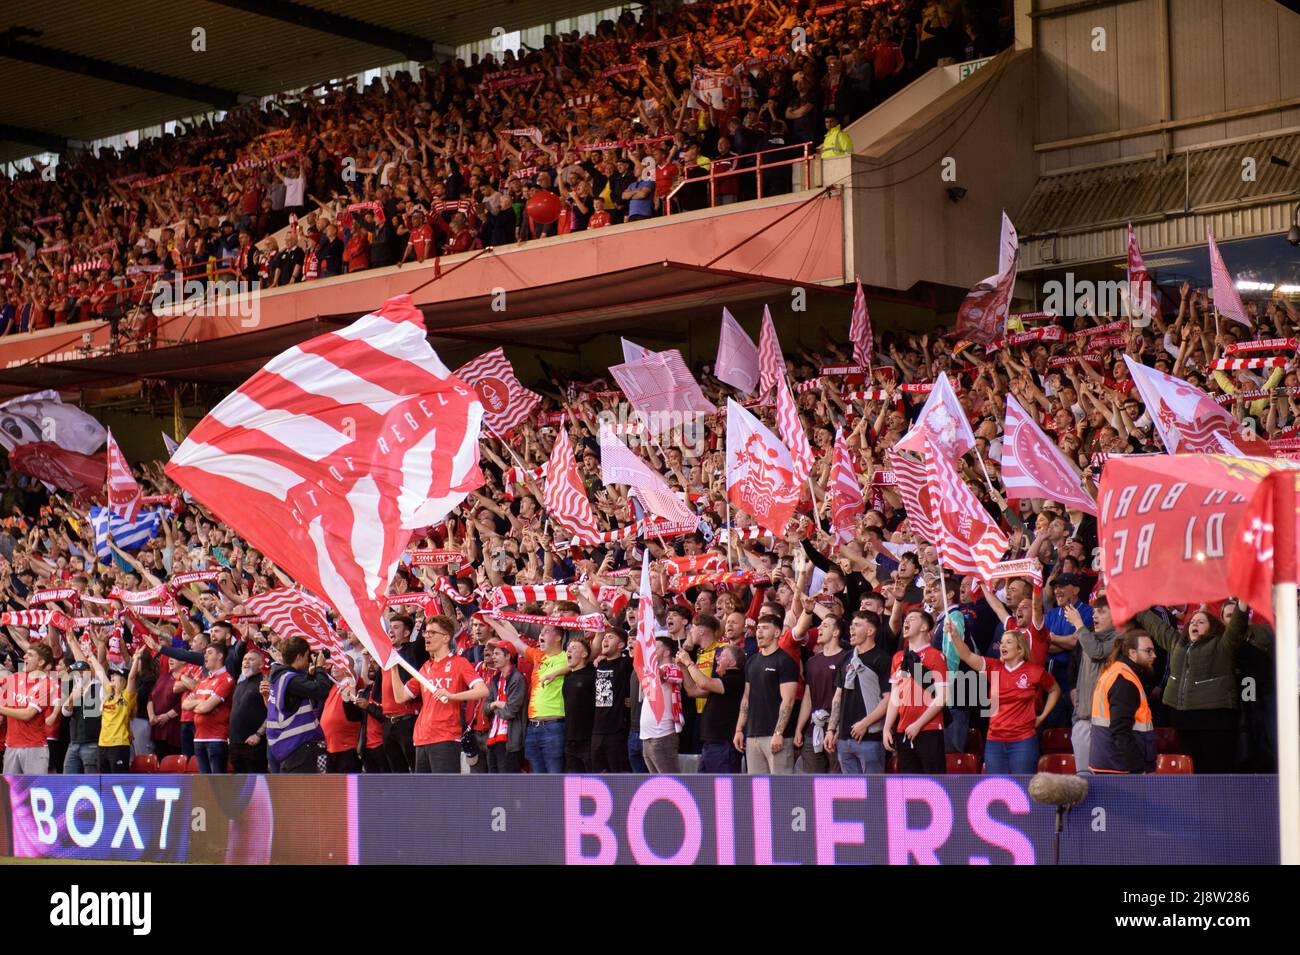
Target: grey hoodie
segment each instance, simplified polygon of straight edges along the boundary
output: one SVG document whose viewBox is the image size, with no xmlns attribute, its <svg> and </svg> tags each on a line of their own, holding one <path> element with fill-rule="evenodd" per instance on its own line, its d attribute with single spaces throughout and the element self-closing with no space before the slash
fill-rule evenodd
<svg viewBox="0 0 1300 955">
<path fill-rule="evenodd" d="M 1090 720 L 1093 693 L 1100 673 L 1115 641 L 1121 634 L 1113 628 L 1098 634 L 1085 627 L 1077 630 L 1078 644 L 1076 652 L 1078 656 L 1078 669 L 1076 683 L 1078 694 L 1074 714 L 1074 721 Z"/>
</svg>

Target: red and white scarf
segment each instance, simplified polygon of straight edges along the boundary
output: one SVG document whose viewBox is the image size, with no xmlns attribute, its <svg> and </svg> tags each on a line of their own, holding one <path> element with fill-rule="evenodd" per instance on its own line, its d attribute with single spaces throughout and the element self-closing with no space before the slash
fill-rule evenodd
<svg viewBox="0 0 1300 955">
<path fill-rule="evenodd" d="M 484 611 L 484 616 L 516 623 L 533 624 L 541 626 L 551 626 L 564 629 L 574 629 L 595 632 L 601 632 L 606 629 L 607 622 L 603 614 L 595 613 L 575 616 L 569 615 L 542 615 L 496 610 Z"/>
</svg>

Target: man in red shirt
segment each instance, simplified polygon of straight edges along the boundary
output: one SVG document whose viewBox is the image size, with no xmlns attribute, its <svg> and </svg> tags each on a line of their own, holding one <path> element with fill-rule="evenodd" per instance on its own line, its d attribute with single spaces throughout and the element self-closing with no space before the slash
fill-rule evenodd
<svg viewBox="0 0 1300 955">
<path fill-rule="evenodd" d="M 420 711 L 414 727 L 415 773 L 459 773 L 462 729 L 460 702 L 485 699 L 489 690 L 466 657 L 451 655 L 450 646 L 457 625 L 447 616 L 437 615 L 425 619 L 425 646 L 431 656 L 419 670 L 425 681 L 413 678 L 403 684 L 398 667 L 391 670 L 391 682 L 394 699 L 400 704 L 419 698 Z"/>
<path fill-rule="evenodd" d="M 947 662 L 942 652 L 931 646 L 930 637 L 934 627 L 933 617 L 925 610 L 915 609 L 906 614 L 903 625 L 903 649 L 896 653 L 891 662 L 891 691 L 883 733 L 885 750 L 898 753 L 898 768 L 901 773 L 943 774 L 946 770 L 946 763 L 942 716 L 947 675 Z M 899 733 L 894 735 L 895 719 Z"/>
<path fill-rule="evenodd" d="M 228 772 L 230 703 L 236 684 L 225 666 L 224 650 L 215 645 L 209 645 L 204 652 L 204 671 L 193 692 L 182 702 L 182 709 L 193 709 L 195 730 L 194 742 L 200 774 L 219 774 Z"/>
<path fill-rule="evenodd" d="M 410 225 L 408 243 L 403 256 L 403 261 L 412 260 L 419 262 L 425 261 L 434 251 L 434 233 L 424 214 L 422 207 L 416 206 L 410 212 Z"/>
<path fill-rule="evenodd" d="M 604 200 L 599 195 L 593 198 L 593 211 L 588 221 L 587 229 L 593 229 L 602 228 L 610 225 L 610 218 L 609 214 L 605 209 Z"/>
<path fill-rule="evenodd" d="M 3 770 L 6 775 L 45 775 L 49 768 L 49 751 L 46 738 L 46 718 L 52 714 L 52 685 L 49 672 L 54 664 L 54 653 L 47 644 L 32 642 L 24 655 L 25 670 L 8 677 L 0 688 L 0 715 L 5 718 L 5 748 Z"/>
</svg>

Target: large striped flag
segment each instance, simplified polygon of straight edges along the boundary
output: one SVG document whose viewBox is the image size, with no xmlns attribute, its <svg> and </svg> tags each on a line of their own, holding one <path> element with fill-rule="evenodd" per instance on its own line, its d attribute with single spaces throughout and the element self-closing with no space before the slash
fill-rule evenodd
<svg viewBox="0 0 1300 955">
<path fill-rule="evenodd" d="M 134 522 L 138 516 L 142 501 L 142 491 L 135 479 L 124 456 L 109 429 L 107 433 L 106 455 L 107 461 L 107 494 L 109 507 L 129 522 Z"/>
<path fill-rule="evenodd" d="M 680 426 L 688 419 L 694 420 L 698 415 L 715 413 L 717 409 L 706 398 L 677 349 L 648 353 L 641 359 L 610 367 L 610 372 L 634 409 L 641 415 L 652 437 Z"/>
<path fill-rule="evenodd" d="M 933 503 L 925 464 L 909 455 L 890 448 L 887 456 L 894 473 L 898 492 L 903 501 L 905 513 L 913 530 L 926 541 L 934 542 L 938 535 Z"/>
<path fill-rule="evenodd" d="M 1009 546 L 1007 537 L 957 472 L 950 460 L 936 447 L 928 445 L 926 449 L 926 468 L 935 514 L 936 536 L 934 542 L 941 562 L 958 573 L 974 573 L 987 581 Z"/>
<path fill-rule="evenodd" d="M 1214 305 L 1219 314 L 1245 325 L 1250 328 L 1252 323 L 1246 312 L 1232 276 L 1227 269 L 1214 238 L 1211 227 L 1207 226 L 1207 238 L 1213 293 Z"/>
<path fill-rule="evenodd" d="M 621 484 L 631 486 L 644 507 L 656 516 L 673 521 L 689 521 L 697 519 L 697 515 L 669 486 L 664 479 L 623 443 L 606 423 L 601 422 L 599 437 L 602 481 L 606 484 Z"/>
<path fill-rule="evenodd" d="M 332 664 L 339 665 L 348 671 L 352 671 L 352 661 L 337 632 L 327 619 L 328 605 L 314 596 L 299 590 L 288 588 L 282 588 L 250 596 L 245 602 L 246 609 L 257 616 L 282 638 L 301 637 L 314 651 L 326 651 L 330 656 Z"/>
<path fill-rule="evenodd" d="M 759 379 L 759 352 L 757 347 L 725 306 L 722 316 L 718 349 L 715 363 L 714 376 L 719 380 L 736 388 L 744 394 L 753 393 Z"/>
<path fill-rule="evenodd" d="M 595 543 L 599 539 L 600 533 L 595 513 L 588 499 L 575 459 L 567 427 L 562 425 L 548 461 L 545 485 L 543 491 L 543 504 L 553 521 L 583 544 Z"/>
<path fill-rule="evenodd" d="M 871 364 L 874 344 L 873 333 L 861 281 L 857 279 L 849 333 L 852 344 L 854 362 L 864 368 L 869 368 Z"/>
<path fill-rule="evenodd" d="M 109 508 L 96 506 L 90 509 L 89 514 L 95 537 L 96 558 L 102 563 L 112 563 L 112 553 L 109 543 L 110 539 L 123 551 L 137 550 L 158 535 L 161 529 L 162 513 L 159 509 L 151 510 L 139 516 L 133 521 L 129 521 L 113 513 Z"/>
<path fill-rule="evenodd" d="M 641 577 L 640 581 L 636 639 L 633 649 L 634 668 L 644 696 L 644 702 L 650 706 L 657 722 L 662 719 L 665 703 L 661 690 L 661 682 L 657 676 L 655 663 L 656 637 L 651 585 L 650 564 L 650 555 L 646 552 L 642 557 Z"/>
<path fill-rule="evenodd" d="M 630 341 L 625 338 L 620 337 L 620 341 L 625 363 L 635 362 L 651 356 L 653 352 L 645 347 Z"/>
<path fill-rule="evenodd" d="M 397 664 L 383 624 L 383 600 L 413 531 L 439 522 L 483 481 L 478 465 L 478 439 L 483 409 L 473 389 L 454 377 L 428 344 L 423 316 L 408 295 L 400 295 L 345 328 L 316 337 L 280 354 L 218 405 L 188 436 L 165 469 L 168 475 L 305 588 L 325 598 L 366 649 L 386 668 Z"/>
<path fill-rule="evenodd" d="M 796 487 L 801 487 L 811 472 L 813 461 L 813 453 L 798 414 L 797 407 L 790 390 L 786 377 L 783 373 L 777 379 L 776 413 L 778 429 L 782 440 L 790 452 L 793 464 L 793 477 Z"/>
<path fill-rule="evenodd" d="M 761 325 L 759 345 L 759 384 L 761 393 L 767 395 L 779 377 L 783 377 L 785 373 L 785 365 L 784 360 L 769 309 L 765 304 Z"/>
<path fill-rule="evenodd" d="M 483 406 L 483 419 L 488 429 L 500 436 L 505 436 L 527 418 L 542 400 L 541 396 L 527 389 L 519 382 L 511 364 L 500 346 L 459 367 L 454 373 L 456 377 L 473 386 Z"/>
<path fill-rule="evenodd" d="M 863 514 L 865 505 L 861 484 L 856 474 L 842 430 L 837 427 L 829 482 L 830 510 L 830 522 L 837 544 L 844 545 L 854 539 L 857 519 Z"/>
<path fill-rule="evenodd" d="M 1001 477 L 1009 499 L 1040 497 L 1059 502 L 1073 509 L 1096 515 L 1096 504 L 1082 488 L 1080 478 L 1058 447 L 1047 437 L 1015 398 L 1008 393 L 1001 463 Z"/>
<path fill-rule="evenodd" d="M 1130 222 L 1127 227 L 1127 258 L 1126 271 L 1127 275 L 1126 292 L 1130 318 L 1140 315 L 1148 319 L 1156 317 L 1159 308 L 1156 298 L 1154 285 L 1146 268 L 1133 226 Z"/>
</svg>

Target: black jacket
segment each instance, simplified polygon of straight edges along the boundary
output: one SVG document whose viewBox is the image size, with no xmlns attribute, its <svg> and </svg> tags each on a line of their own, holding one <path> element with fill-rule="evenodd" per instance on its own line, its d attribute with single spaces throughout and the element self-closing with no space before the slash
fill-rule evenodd
<svg viewBox="0 0 1300 955">
<path fill-rule="evenodd" d="M 283 713 L 290 713 L 297 709 L 303 701 L 312 701 L 318 704 L 323 704 L 328 696 L 333 684 L 325 670 L 321 670 L 312 675 L 304 671 L 298 672 L 288 683 L 282 707 Z M 290 667 L 280 662 L 273 666 L 269 679 L 273 685 Z"/>
<path fill-rule="evenodd" d="M 229 728 L 229 736 L 232 743 L 244 743 L 249 736 L 259 731 L 266 720 L 266 706 L 260 691 L 261 674 L 241 680 L 236 676 L 237 682 L 232 695 Z"/>
</svg>

